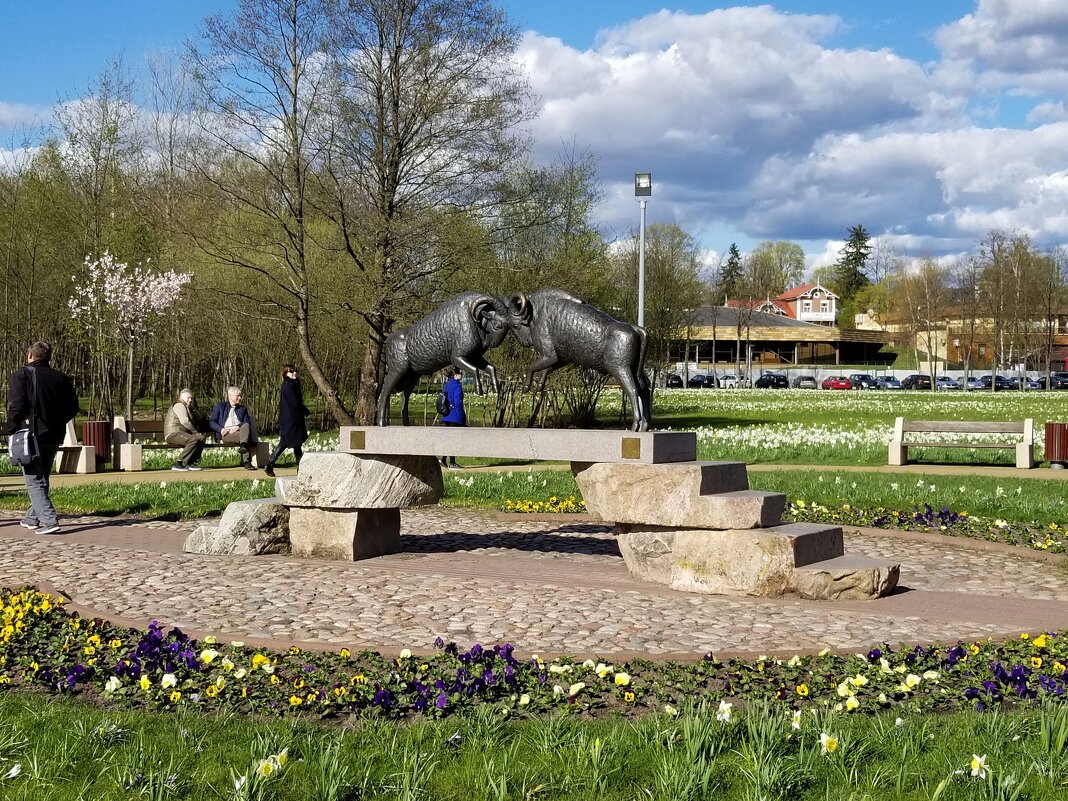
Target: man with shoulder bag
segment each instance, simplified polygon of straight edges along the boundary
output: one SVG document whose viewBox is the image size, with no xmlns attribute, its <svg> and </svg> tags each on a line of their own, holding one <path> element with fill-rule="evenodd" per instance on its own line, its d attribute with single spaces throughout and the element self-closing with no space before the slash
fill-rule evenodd
<svg viewBox="0 0 1068 801">
<path fill-rule="evenodd" d="M 39 341 L 32 344 L 27 353 L 27 365 L 11 374 L 8 395 L 7 430 L 11 438 L 11 459 L 22 467 L 31 505 L 19 525 L 42 534 L 62 534 L 56 512 L 49 496 L 50 475 L 55 457 L 64 438 L 67 424 L 78 412 L 78 399 L 69 376 L 50 367 L 51 345 Z"/>
</svg>

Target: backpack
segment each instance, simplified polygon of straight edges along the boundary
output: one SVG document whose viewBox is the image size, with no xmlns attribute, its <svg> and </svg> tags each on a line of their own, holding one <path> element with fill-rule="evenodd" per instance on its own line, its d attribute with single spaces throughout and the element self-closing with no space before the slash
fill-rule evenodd
<svg viewBox="0 0 1068 801">
<path fill-rule="evenodd" d="M 441 392 L 438 395 L 436 401 L 436 410 L 439 416 L 443 417 L 449 414 L 451 410 L 451 404 L 443 388 Z"/>
</svg>

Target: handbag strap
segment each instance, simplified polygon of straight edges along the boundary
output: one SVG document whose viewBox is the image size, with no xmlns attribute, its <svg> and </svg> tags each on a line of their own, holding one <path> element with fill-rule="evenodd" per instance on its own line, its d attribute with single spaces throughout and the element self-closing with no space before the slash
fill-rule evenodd
<svg viewBox="0 0 1068 801">
<path fill-rule="evenodd" d="M 32 387 L 29 428 L 31 432 L 36 436 L 36 427 L 35 423 L 37 400 L 37 383 L 36 370 L 33 365 L 28 365 L 32 378 Z"/>
</svg>

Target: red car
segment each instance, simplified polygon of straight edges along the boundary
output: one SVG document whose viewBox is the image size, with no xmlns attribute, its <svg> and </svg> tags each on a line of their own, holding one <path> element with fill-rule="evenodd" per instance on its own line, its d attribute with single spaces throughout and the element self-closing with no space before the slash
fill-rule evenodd
<svg viewBox="0 0 1068 801">
<path fill-rule="evenodd" d="M 829 377 L 824 380 L 821 385 L 823 389 L 835 389 L 848 390 L 852 389 L 852 383 L 850 379 L 844 376 L 839 376 L 837 377 Z"/>
</svg>

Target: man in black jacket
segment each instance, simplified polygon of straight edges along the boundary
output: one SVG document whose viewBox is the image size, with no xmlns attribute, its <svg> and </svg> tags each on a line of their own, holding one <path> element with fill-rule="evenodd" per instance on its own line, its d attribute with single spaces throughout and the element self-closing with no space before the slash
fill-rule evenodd
<svg viewBox="0 0 1068 801">
<path fill-rule="evenodd" d="M 32 344 L 27 353 L 27 365 L 11 374 L 8 397 L 7 426 L 9 435 L 25 426 L 32 416 L 40 453 L 39 457 L 24 468 L 24 480 L 29 494 L 30 506 L 20 525 L 41 534 L 61 534 L 55 509 L 49 497 L 49 479 L 55 457 L 64 438 L 67 423 L 75 416 L 78 410 L 78 399 L 69 376 L 50 367 L 51 347 L 48 343 L 39 341 Z"/>
</svg>

